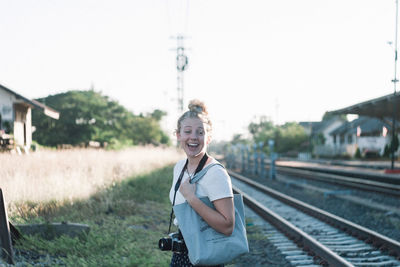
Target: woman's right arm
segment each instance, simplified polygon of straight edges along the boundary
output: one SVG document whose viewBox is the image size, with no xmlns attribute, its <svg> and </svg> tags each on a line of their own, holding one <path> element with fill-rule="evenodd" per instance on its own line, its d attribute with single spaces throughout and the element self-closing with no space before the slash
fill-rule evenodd
<svg viewBox="0 0 400 267">
<path fill-rule="evenodd" d="M 194 210 L 215 230 L 228 236 L 232 234 L 234 227 L 235 222 L 234 211 L 234 205 L 232 197 L 228 197 L 215 200 L 213 202 L 215 210 L 209 207 L 202 202 L 195 194 L 196 184 L 190 184 L 188 179 L 182 183 L 179 190 Z"/>
</svg>

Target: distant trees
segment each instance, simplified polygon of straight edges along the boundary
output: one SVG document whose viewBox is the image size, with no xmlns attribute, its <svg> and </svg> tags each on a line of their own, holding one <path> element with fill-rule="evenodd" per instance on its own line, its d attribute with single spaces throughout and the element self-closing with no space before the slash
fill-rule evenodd
<svg viewBox="0 0 400 267">
<path fill-rule="evenodd" d="M 162 130 L 160 126 L 160 122 L 162 118 L 166 113 L 160 110 L 154 110 L 151 114 L 143 115 L 135 115 L 122 106 L 116 101 L 112 100 L 107 96 L 93 90 L 83 91 L 76 90 L 49 96 L 37 100 L 55 109 L 60 112 L 60 116 L 59 120 L 53 120 L 47 117 L 39 111 L 34 109 L 32 114 L 34 123 L 36 130 L 33 134 L 33 139 L 40 144 L 50 146 L 55 146 L 59 144 L 68 144 L 77 145 L 91 141 L 106 142 L 112 145 L 125 144 L 167 144 L 170 142 L 169 138 Z"/>
<path fill-rule="evenodd" d="M 263 142 L 264 146 L 264 151 L 268 151 L 268 142 L 270 139 L 274 140 L 274 151 L 279 153 L 302 152 L 309 150 L 309 138 L 305 131 L 303 127 L 297 123 L 293 122 L 288 122 L 282 125 L 274 125 L 273 122 L 266 117 L 262 115 L 257 121 L 253 121 L 248 125 L 248 129 L 251 136 L 251 140 L 240 139 L 240 136 L 235 136 L 234 140 L 232 140 L 232 144 L 239 143 L 257 143 Z"/>
<path fill-rule="evenodd" d="M 309 151 L 309 137 L 302 126 L 295 122 L 288 122 L 283 125 L 277 127 L 278 131 L 276 143 L 277 152 L 281 153 L 293 151 L 300 152 Z"/>
<path fill-rule="evenodd" d="M 333 114 L 330 112 L 325 112 L 322 118 L 322 121 L 326 121 L 331 119 L 334 118 L 338 118 L 342 120 L 343 121 L 347 121 L 347 116 L 346 114 L 342 114 L 338 115 L 337 114 Z"/>
</svg>

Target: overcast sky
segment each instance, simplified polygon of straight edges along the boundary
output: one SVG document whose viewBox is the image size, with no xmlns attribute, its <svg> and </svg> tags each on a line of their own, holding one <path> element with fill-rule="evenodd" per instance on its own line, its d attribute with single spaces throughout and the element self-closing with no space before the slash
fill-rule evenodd
<svg viewBox="0 0 400 267">
<path fill-rule="evenodd" d="M 0 84 L 30 98 L 37 98 L 74 89 L 86 90 L 92 87 L 116 100 L 136 114 L 150 112 L 156 108 L 168 111 L 169 115 L 163 126 L 172 135 L 177 117 L 177 85 L 175 59 L 176 42 L 169 37 L 181 34 L 188 36 L 184 44 L 188 48 L 189 68 L 184 74 L 185 107 L 189 99 L 198 98 L 207 104 L 214 123 L 215 139 L 230 139 L 234 133 L 244 132 L 248 124 L 258 116 L 268 116 L 278 125 L 288 121 L 319 121 L 326 110 L 334 110 L 387 94 L 393 93 L 394 61 L 394 46 L 387 43 L 394 40 L 395 30 L 395 0 L 195 0 L 2 0 L 0 6 Z"/>
</svg>

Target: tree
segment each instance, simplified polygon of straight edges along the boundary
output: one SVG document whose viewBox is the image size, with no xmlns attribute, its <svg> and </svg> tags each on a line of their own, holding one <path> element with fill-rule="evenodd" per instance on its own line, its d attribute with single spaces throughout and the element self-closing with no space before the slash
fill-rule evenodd
<svg viewBox="0 0 400 267">
<path fill-rule="evenodd" d="M 294 122 L 288 122 L 278 128 L 278 140 L 274 142 L 276 142 L 276 152 L 282 153 L 292 151 L 306 151 L 308 147 L 303 144 L 307 143 L 309 138 L 306 133 L 303 127 L 298 124 Z"/>
<path fill-rule="evenodd" d="M 50 96 L 37 100 L 43 103 L 54 108 L 60 112 L 60 117 L 57 121 L 49 119 L 40 112 L 33 110 L 33 121 L 36 127 L 33 137 L 37 142 L 44 145 L 53 146 L 60 144 L 69 144 L 76 145 L 89 142 L 89 141 L 110 142 L 117 140 L 122 143 L 145 144 L 150 144 L 169 143 L 169 138 L 161 129 L 159 122 L 166 113 L 160 110 L 156 110 L 148 116 L 136 116 L 117 102 L 102 94 L 93 90 L 83 91 L 76 90 Z"/>
<path fill-rule="evenodd" d="M 249 142 L 250 141 L 246 139 L 241 135 L 243 134 L 236 134 L 232 137 L 232 141 L 230 142 L 232 145 L 243 144 L 248 144 Z"/>
<path fill-rule="evenodd" d="M 259 122 L 251 122 L 248 127 L 248 129 L 251 135 L 255 138 L 259 135 L 263 133 L 272 131 L 274 130 L 274 126 L 271 120 L 264 116 L 262 116 L 259 118 Z"/>
<path fill-rule="evenodd" d="M 362 158 L 361 152 L 359 148 L 358 149 L 357 147 L 356 152 L 354 156 L 355 158 L 360 159 Z M 386 147 L 385 148 L 386 150 Z"/>
<path fill-rule="evenodd" d="M 329 112 L 325 112 L 322 118 L 322 121 L 326 121 L 331 119 L 337 117 L 343 121 L 347 121 L 347 119 L 346 114 L 341 114 L 339 115 L 333 114 Z"/>
<path fill-rule="evenodd" d="M 252 137 L 252 141 L 255 143 L 264 142 L 264 151 L 268 153 L 268 141 L 271 139 L 275 141 L 274 150 L 279 153 L 285 153 L 291 151 L 306 151 L 308 148 L 309 137 L 307 135 L 303 127 L 298 124 L 294 122 L 288 122 L 283 125 L 279 126 L 275 126 L 272 121 L 263 116 L 259 118 L 258 122 L 251 122 L 248 127 L 250 133 Z"/>
<path fill-rule="evenodd" d="M 163 117 L 168 114 L 164 111 L 157 109 L 155 109 L 151 114 L 150 112 L 150 117 L 156 120 L 157 121 L 161 121 L 162 117 Z"/>
</svg>

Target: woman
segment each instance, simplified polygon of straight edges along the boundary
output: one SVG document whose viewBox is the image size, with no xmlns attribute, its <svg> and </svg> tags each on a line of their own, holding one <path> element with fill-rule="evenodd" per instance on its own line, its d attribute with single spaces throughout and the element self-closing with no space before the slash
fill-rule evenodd
<svg viewBox="0 0 400 267">
<path fill-rule="evenodd" d="M 207 147 L 211 140 L 212 126 L 206 107 L 201 101 L 196 100 L 192 100 L 189 105 L 189 110 L 184 113 L 178 120 L 176 133 L 177 139 L 188 158 L 180 161 L 175 165 L 174 172 L 174 178 L 170 193 L 171 202 L 173 202 L 175 191 L 175 185 L 182 171 L 184 171 L 181 184 L 175 198 L 175 205 L 183 203 L 187 201 L 196 212 L 213 228 L 217 231 L 227 235 L 231 235 L 235 225 L 234 206 L 231 181 L 229 176 L 223 167 L 216 165 L 209 169 L 206 174 L 198 183 L 190 184 L 190 180 L 204 163 L 204 166 L 217 161 L 206 153 Z M 190 262 L 187 253 L 173 253 L 170 267 L 181 266 L 193 266 Z M 207 196 L 213 203 L 215 210 L 204 204 L 199 198 Z M 179 228 L 179 223 L 175 219 L 175 223 Z"/>
</svg>

